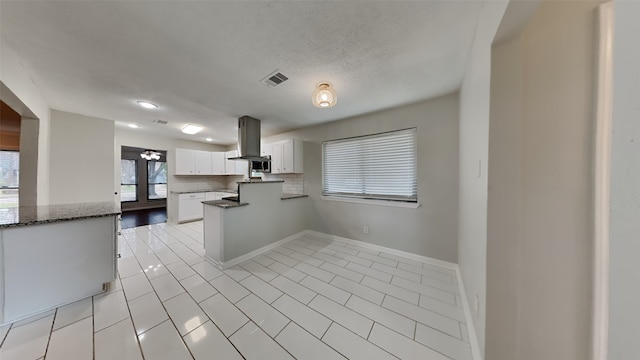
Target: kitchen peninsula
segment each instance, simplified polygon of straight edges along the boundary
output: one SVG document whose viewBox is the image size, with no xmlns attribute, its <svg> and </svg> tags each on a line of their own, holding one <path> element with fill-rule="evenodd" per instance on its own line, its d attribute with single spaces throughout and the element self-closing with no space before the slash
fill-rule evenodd
<svg viewBox="0 0 640 360">
<path fill-rule="evenodd" d="M 0 325 L 10 323 L 40 312 L 44 311 L 103 292 L 103 285 L 116 278 L 116 264 L 118 217 L 120 210 L 119 204 L 111 202 L 92 203 L 39 206 L 26 206 L 0 209 L 0 284 Z"/>
<path fill-rule="evenodd" d="M 279 241 L 306 230 L 306 218 L 308 202 L 307 195 L 282 193 L 282 180 L 278 181 L 248 181 L 238 182 L 238 201 L 220 200 L 204 201 L 204 244 L 206 256 L 212 260 L 221 268 L 227 268 L 243 261 L 276 245 Z"/>
</svg>

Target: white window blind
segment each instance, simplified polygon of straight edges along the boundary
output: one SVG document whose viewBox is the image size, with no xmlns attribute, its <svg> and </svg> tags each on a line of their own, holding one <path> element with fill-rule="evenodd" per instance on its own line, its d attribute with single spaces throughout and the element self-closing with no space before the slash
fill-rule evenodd
<svg viewBox="0 0 640 360">
<path fill-rule="evenodd" d="M 416 128 L 402 130 L 345 139 L 327 141 L 323 143 L 323 196 L 333 196 L 417 202 L 417 132 Z"/>
</svg>

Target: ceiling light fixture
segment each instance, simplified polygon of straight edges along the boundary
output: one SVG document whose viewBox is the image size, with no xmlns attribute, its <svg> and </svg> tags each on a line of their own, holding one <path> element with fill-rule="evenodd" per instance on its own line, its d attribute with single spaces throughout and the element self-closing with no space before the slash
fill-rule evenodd
<svg viewBox="0 0 640 360">
<path fill-rule="evenodd" d="M 134 123 L 131 123 L 127 125 L 131 128 L 135 128 L 133 129 L 139 128 L 139 125 L 138 125 Z"/>
<path fill-rule="evenodd" d="M 206 138 L 205 140 L 209 142 L 212 142 L 214 140 L 211 138 Z"/>
<path fill-rule="evenodd" d="M 203 130 L 203 127 L 199 125 L 191 124 L 187 124 L 182 128 L 182 132 L 186 134 L 193 135 Z"/>
<path fill-rule="evenodd" d="M 314 106 L 321 108 L 327 108 L 331 107 L 335 105 L 337 101 L 337 97 L 335 89 L 332 88 L 330 84 L 326 82 L 323 82 L 318 84 L 312 95 L 312 102 Z"/>
<path fill-rule="evenodd" d="M 146 150 L 140 154 L 141 158 L 142 158 L 146 160 L 159 160 L 161 157 L 161 153 L 151 150 Z"/>
<path fill-rule="evenodd" d="M 147 109 L 153 109 L 158 108 L 158 105 L 145 101 L 140 100 L 136 102 L 141 106 Z"/>
</svg>

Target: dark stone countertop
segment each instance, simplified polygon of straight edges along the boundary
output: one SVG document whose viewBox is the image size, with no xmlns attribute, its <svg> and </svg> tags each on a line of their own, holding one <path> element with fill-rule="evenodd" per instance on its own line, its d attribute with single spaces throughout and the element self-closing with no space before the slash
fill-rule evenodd
<svg viewBox="0 0 640 360">
<path fill-rule="evenodd" d="M 63 204 L 55 205 L 31 206 L 22 206 L 15 208 L 8 208 L 0 209 L 0 228 L 32 225 L 46 223 L 51 223 L 117 215 L 121 214 L 120 204 L 115 202 L 96 202 L 92 203 Z"/>
<path fill-rule="evenodd" d="M 221 192 L 232 193 L 236 194 L 237 193 L 237 189 L 206 189 L 204 190 L 194 190 L 170 191 L 170 193 L 175 194 L 181 194 L 196 193 L 217 192 Z"/>
<path fill-rule="evenodd" d="M 249 205 L 249 203 L 242 203 L 234 201 L 226 200 L 212 200 L 208 201 L 203 201 L 202 203 L 206 205 L 214 206 L 226 209 L 229 208 L 233 208 L 245 206 Z"/>
<path fill-rule="evenodd" d="M 300 194 L 286 193 L 282 193 L 281 200 L 286 200 L 290 199 L 307 197 L 310 195 L 304 194 Z"/>
</svg>

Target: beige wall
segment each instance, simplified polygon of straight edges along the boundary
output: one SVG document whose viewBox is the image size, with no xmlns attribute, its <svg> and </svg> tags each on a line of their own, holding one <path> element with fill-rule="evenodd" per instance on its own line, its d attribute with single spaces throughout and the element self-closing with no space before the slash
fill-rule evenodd
<svg viewBox="0 0 640 360">
<path fill-rule="evenodd" d="M 601 1 L 548 1 L 543 4 L 519 37 L 494 46 L 492 66 L 488 217 L 486 358 L 493 360 L 530 360 L 548 359 L 583 360 L 588 358 L 590 346 L 592 267 L 592 177 L 593 157 L 596 9 Z"/>
<path fill-rule="evenodd" d="M 311 229 L 452 262 L 457 262 L 457 228 L 458 206 L 457 202 L 458 166 L 458 96 L 453 94 L 431 100 L 343 120 L 287 133 L 265 139 L 266 143 L 289 137 L 297 137 L 304 140 L 304 189 L 310 196 L 309 224 Z M 418 127 L 418 200 L 422 205 L 417 209 L 347 203 L 321 199 L 321 145 L 322 141 L 402 129 L 410 127 Z M 369 225 L 369 234 L 362 234 L 363 225 Z"/>
<path fill-rule="evenodd" d="M 50 195 L 49 200 L 51 204 L 62 204 L 107 201 L 112 201 L 116 200 L 113 183 L 114 175 L 114 121 L 96 118 L 54 110 L 51 113 L 50 146 L 50 170 L 49 177 Z"/>
<path fill-rule="evenodd" d="M 26 186 L 25 191 L 37 191 L 37 204 L 42 205 L 49 203 L 49 147 L 50 109 L 36 83 L 31 77 L 30 72 L 12 48 L 4 39 L 0 36 L 0 97 L 22 116 L 32 119 L 37 119 L 38 123 L 37 134 L 29 133 L 28 145 L 33 146 L 37 143 L 37 147 L 23 150 L 35 154 L 26 158 L 30 161 L 37 158 L 37 169 L 29 168 L 26 176 L 37 177 L 25 182 L 21 182 L 21 186 Z M 27 202 L 32 203 L 34 197 L 28 197 Z"/>
</svg>

